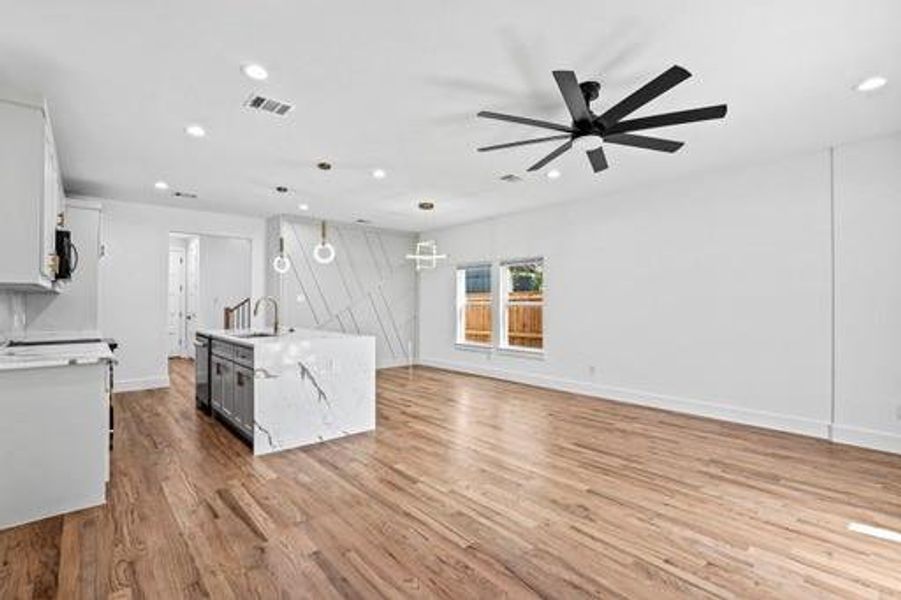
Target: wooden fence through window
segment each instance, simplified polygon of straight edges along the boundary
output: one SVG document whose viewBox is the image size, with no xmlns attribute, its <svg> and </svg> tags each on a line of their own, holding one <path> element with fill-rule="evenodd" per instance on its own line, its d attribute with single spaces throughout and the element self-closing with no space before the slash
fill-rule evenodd
<svg viewBox="0 0 901 600">
<path fill-rule="evenodd" d="M 543 348 L 543 308 L 541 304 L 529 304 L 529 302 L 542 302 L 542 292 L 511 292 L 509 299 L 510 303 L 507 322 L 508 330 L 508 342 L 512 347 Z M 465 341 L 477 343 L 487 343 L 491 342 L 492 320 L 492 309 L 490 293 L 474 293 L 467 295 L 465 322 Z"/>
</svg>

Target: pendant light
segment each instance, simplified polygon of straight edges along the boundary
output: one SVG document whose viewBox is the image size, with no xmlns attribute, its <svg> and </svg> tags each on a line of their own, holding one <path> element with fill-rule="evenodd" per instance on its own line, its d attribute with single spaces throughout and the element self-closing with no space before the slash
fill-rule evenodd
<svg viewBox="0 0 901 600">
<path fill-rule="evenodd" d="M 437 243 L 433 240 L 417 241 L 415 253 L 411 254 L 406 254 L 406 259 L 415 261 L 415 267 L 416 271 L 436 269 L 439 259 L 446 259 L 447 255 L 438 253 Z M 435 207 L 434 202 L 428 201 L 423 201 L 418 204 L 419 209 L 425 211 L 431 211 Z"/>
<path fill-rule="evenodd" d="M 274 270 L 280 274 L 285 274 L 291 269 L 291 262 L 285 251 L 284 237 L 279 236 L 279 252 L 274 258 L 272 264 Z"/>
<path fill-rule="evenodd" d="M 415 253 L 406 255 L 406 259 L 415 261 L 416 265 L 416 271 L 436 269 L 438 260 L 447 258 L 447 254 L 438 254 L 437 245 L 434 240 L 423 241 L 417 242 Z"/>
<path fill-rule="evenodd" d="M 335 247 L 327 241 L 326 222 L 322 220 L 321 225 L 321 241 L 314 249 L 313 255 L 315 260 L 320 264 L 330 264 L 335 258 Z"/>
</svg>

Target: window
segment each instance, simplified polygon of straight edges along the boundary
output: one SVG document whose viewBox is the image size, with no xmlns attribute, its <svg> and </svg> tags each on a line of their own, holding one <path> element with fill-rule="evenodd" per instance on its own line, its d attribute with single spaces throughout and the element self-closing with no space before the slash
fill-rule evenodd
<svg viewBox="0 0 901 600">
<path fill-rule="evenodd" d="M 487 264 L 458 267 L 456 274 L 457 343 L 463 344 L 490 345 L 492 341 L 492 315 L 491 266 Z"/>
<path fill-rule="evenodd" d="M 500 267 L 500 288 L 499 292 L 501 304 L 500 345 L 501 349 L 512 349 L 532 351 L 543 351 L 544 276 L 542 259 L 503 262 Z"/>
</svg>

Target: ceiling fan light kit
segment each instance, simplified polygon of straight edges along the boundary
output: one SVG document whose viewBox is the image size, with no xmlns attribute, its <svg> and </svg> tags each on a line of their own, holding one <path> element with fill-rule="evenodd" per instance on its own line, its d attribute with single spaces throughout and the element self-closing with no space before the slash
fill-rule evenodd
<svg viewBox="0 0 901 600">
<path fill-rule="evenodd" d="M 479 117 L 509 122 L 559 132 L 555 135 L 481 147 L 477 151 L 484 152 L 553 141 L 566 140 L 547 155 L 529 167 L 527 171 L 538 171 L 576 145 L 584 150 L 595 173 L 605 170 L 608 164 L 602 142 L 670 153 L 676 152 L 683 146 L 683 142 L 636 134 L 632 132 L 648 129 L 723 118 L 727 111 L 727 106 L 723 104 L 631 119 L 626 117 L 692 76 L 687 70 L 677 65 L 672 67 L 598 116 L 588 106 L 600 97 L 601 85 L 594 81 L 579 82 L 573 71 L 554 71 L 553 75 L 572 120 L 570 125 L 488 111 L 478 112 Z"/>
</svg>

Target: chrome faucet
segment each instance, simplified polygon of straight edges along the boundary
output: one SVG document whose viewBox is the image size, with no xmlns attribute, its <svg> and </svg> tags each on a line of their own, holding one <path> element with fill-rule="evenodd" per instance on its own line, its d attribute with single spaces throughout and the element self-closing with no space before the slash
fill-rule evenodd
<svg viewBox="0 0 901 600">
<path fill-rule="evenodd" d="M 278 302 L 273 296 L 265 296 L 258 299 L 254 307 L 253 315 L 257 316 L 261 305 L 263 302 L 268 300 L 272 305 L 274 309 L 274 321 L 273 325 L 274 329 L 274 335 L 278 335 L 279 329 L 279 309 Z"/>
</svg>

